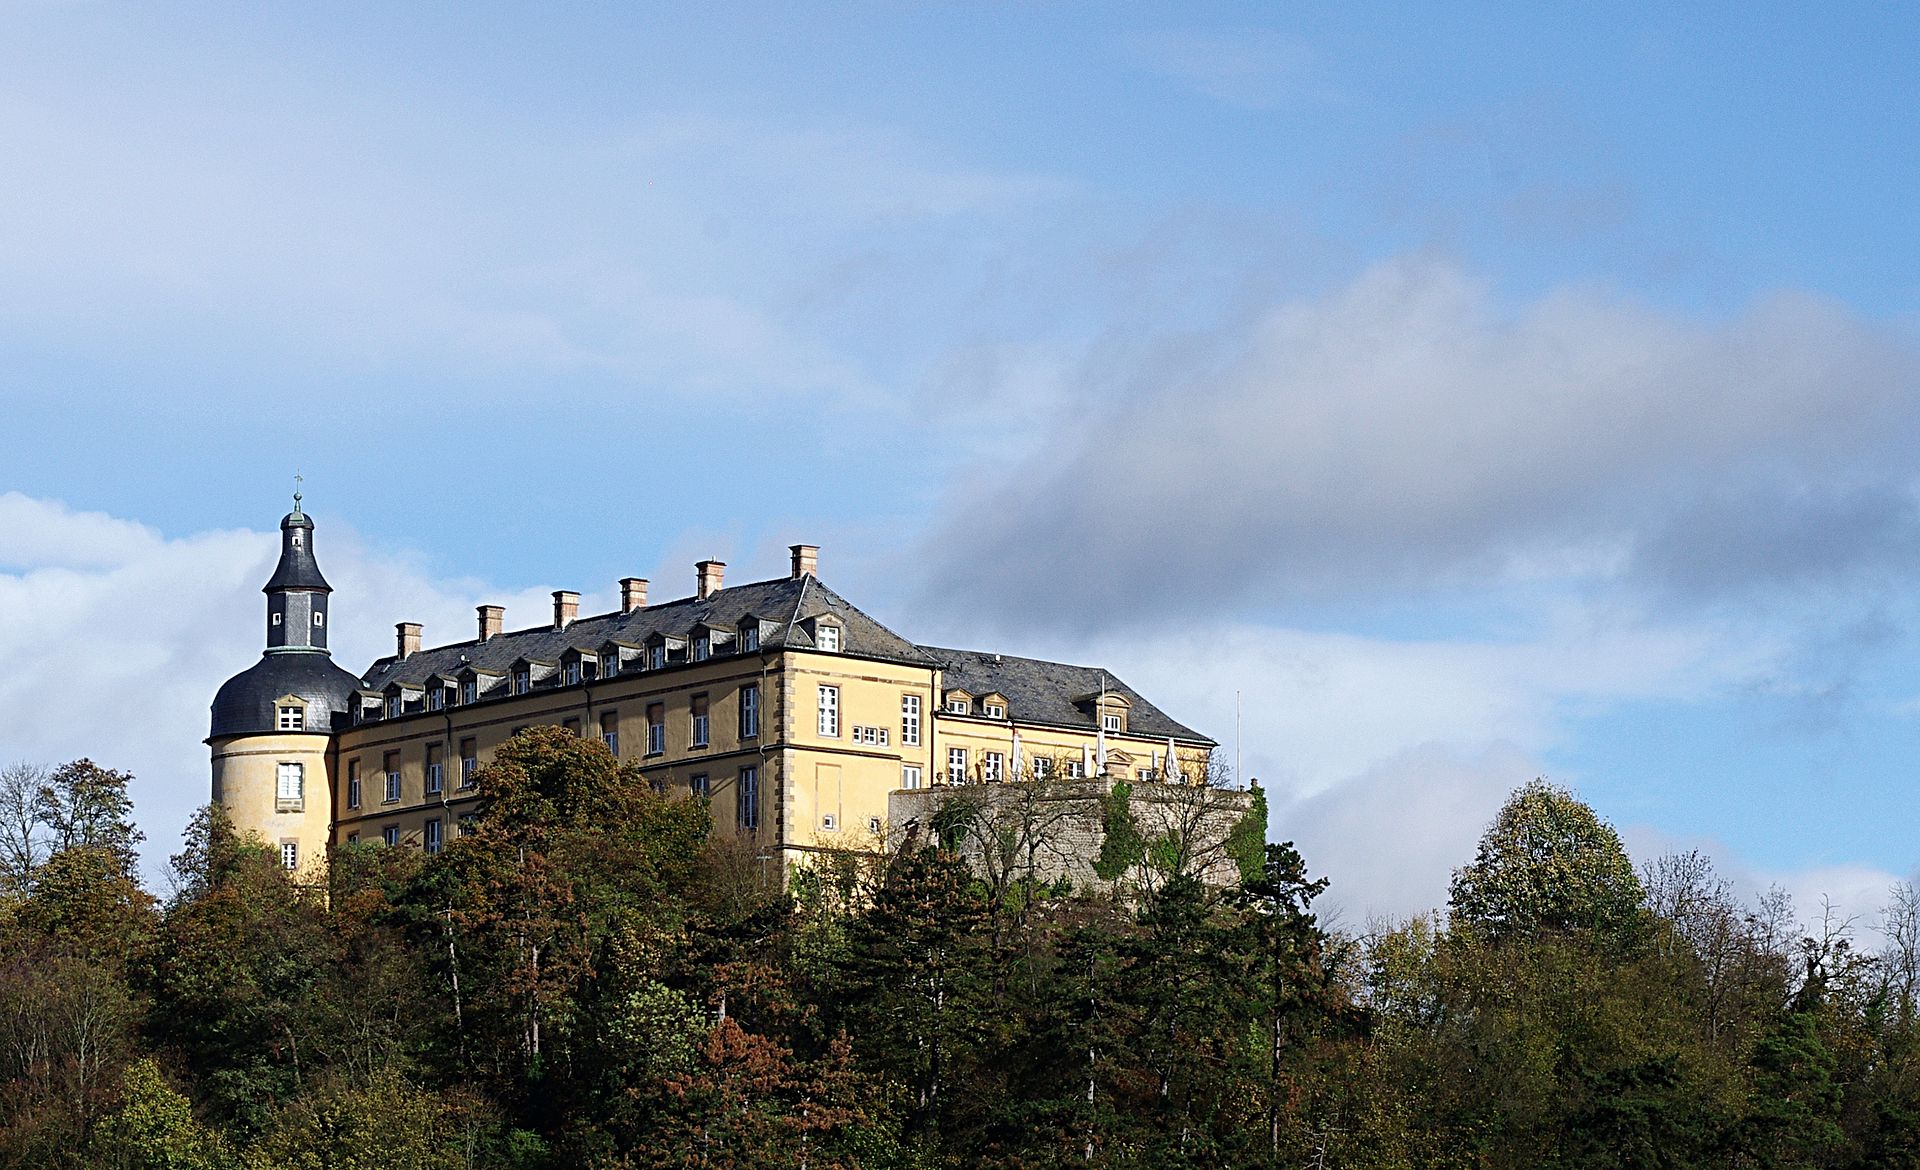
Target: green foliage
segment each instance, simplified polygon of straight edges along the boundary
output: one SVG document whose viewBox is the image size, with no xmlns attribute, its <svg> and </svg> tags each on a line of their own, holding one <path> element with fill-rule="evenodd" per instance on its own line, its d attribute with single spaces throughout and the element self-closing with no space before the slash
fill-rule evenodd
<svg viewBox="0 0 1920 1170">
<path fill-rule="evenodd" d="M 1250 798 L 1247 810 L 1230 829 L 1225 844 L 1226 853 L 1233 861 L 1242 883 L 1248 885 L 1261 881 L 1266 874 L 1268 861 L 1266 837 L 1269 813 L 1267 800 L 1263 789 L 1256 780 L 1249 786 Z"/>
<path fill-rule="evenodd" d="M 1537 779 L 1513 794 L 1481 839 L 1474 862 L 1454 872 L 1449 899 L 1454 923 L 1495 935 L 1519 935 L 1542 930 L 1580 929 L 1618 935 L 1637 922 L 1643 893 L 1631 860 L 1615 831 L 1568 791 Z"/>
<path fill-rule="evenodd" d="M 1147 859 L 1148 845 L 1132 812 L 1132 786 L 1124 780 L 1116 780 L 1110 791 L 1101 797 L 1102 837 L 1101 850 L 1092 867 L 1097 876 L 1108 882 L 1115 882 Z"/>
<path fill-rule="evenodd" d="M 1126 784 L 1104 794 L 1106 885 L 1088 896 L 1020 869 L 974 872 L 937 830 L 889 857 L 833 851 L 789 871 L 754 841 L 709 841 L 705 802 L 661 796 L 594 742 L 545 729 L 514 739 L 482 780 L 489 802 L 478 828 L 434 857 L 372 845 L 338 851 L 325 897 L 292 882 L 264 843 L 237 836 L 216 809 L 195 819 L 164 908 L 138 888 L 110 823 L 62 835 L 0 899 L 0 1168 L 478 1168 L 798 1167 L 1009 1170 L 1049 1166 L 1519 1170 L 1623 1167 L 1892 1169 L 1920 1160 L 1920 894 L 1897 897 L 1883 954 L 1857 952 L 1835 924 L 1801 939 L 1780 896 L 1743 908 L 1699 857 L 1650 866 L 1644 895 L 1610 829 L 1568 794 L 1539 783 L 1517 792 L 1455 883 L 1453 913 L 1349 937 L 1324 930 L 1313 909 L 1327 885 L 1290 844 L 1264 844 L 1264 812 L 1239 817 L 1225 849 L 1206 854 L 1186 829 L 1232 806 L 1181 806 L 1143 833 Z M 989 837 L 978 817 L 954 840 L 971 850 Z M 1214 887 L 1195 875 L 1229 870 L 1239 881 Z"/>
</svg>

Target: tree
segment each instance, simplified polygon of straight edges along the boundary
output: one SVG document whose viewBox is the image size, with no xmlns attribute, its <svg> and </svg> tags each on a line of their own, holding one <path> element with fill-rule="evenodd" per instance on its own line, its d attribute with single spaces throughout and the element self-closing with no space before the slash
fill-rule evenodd
<svg viewBox="0 0 1920 1170">
<path fill-rule="evenodd" d="M 1538 778 L 1515 792 L 1480 839 L 1475 860 L 1453 874 L 1449 900 L 1454 924 L 1499 937 L 1548 930 L 1585 930 L 1615 936 L 1637 923 L 1643 890 L 1617 833 L 1569 791 Z"/>
</svg>

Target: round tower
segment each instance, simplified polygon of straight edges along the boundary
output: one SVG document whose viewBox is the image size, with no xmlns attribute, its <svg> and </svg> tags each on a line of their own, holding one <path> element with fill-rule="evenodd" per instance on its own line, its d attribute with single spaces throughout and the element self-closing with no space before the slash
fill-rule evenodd
<svg viewBox="0 0 1920 1170">
<path fill-rule="evenodd" d="M 282 549 L 277 567 L 263 590 L 267 597 L 266 648 L 259 662 L 225 682 L 213 699 L 210 730 L 212 799 L 223 807 L 238 831 L 257 835 L 275 848 L 288 868 L 316 876 L 322 872 L 330 841 L 333 802 L 329 750 L 335 722 L 346 714 L 357 678 L 334 664 L 327 649 L 330 587 L 319 570 L 313 548 L 314 523 L 301 509 L 301 496 L 296 492 L 293 511 L 280 522 Z"/>
</svg>

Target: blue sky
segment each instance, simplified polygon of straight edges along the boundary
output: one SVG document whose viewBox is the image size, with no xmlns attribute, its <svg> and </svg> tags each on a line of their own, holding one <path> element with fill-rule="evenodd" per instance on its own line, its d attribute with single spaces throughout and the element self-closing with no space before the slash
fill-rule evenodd
<svg viewBox="0 0 1920 1170">
<path fill-rule="evenodd" d="M 1695 7 L 1128 5 L 126 5 L 0 2 L 0 668 L 0 756 L 50 761 L 85 753 L 135 770 L 157 856 L 204 793 L 204 703 L 258 648 L 259 585 L 294 468 L 304 472 L 350 664 L 385 653 L 394 620 L 427 620 L 429 639 L 463 637 L 479 600 L 531 622 L 554 587 L 609 605 L 617 576 L 651 573 L 661 597 L 690 591 L 692 560 L 718 554 L 740 580 L 777 574 L 787 542 L 823 544 L 822 575 L 910 637 L 1108 663 L 1183 718 L 1229 742 L 1241 691 L 1245 765 L 1276 789 L 1275 835 L 1298 838 L 1350 918 L 1431 906 L 1507 789 L 1539 772 L 1575 785 L 1643 854 L 1700 846 L 1750 888 L 1771 882 L 1869 914 L 1887 883 L 1913 873 L 1920 673 L 1912 668 L 1920 539 L 1916 229 L 1906 207 L 1920 181 L 1914 15 L 1893 8 Z M 140 716 L 106 726 L 50 713 L 118 707 L 138 691 Z"/>
</svg>

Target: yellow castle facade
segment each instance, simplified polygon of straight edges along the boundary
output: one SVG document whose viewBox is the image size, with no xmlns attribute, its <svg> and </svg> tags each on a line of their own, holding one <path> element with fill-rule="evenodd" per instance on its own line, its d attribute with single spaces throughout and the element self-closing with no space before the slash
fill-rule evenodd
<svg viewBox="0 0 1920 1170">
<path fill-rule="evenodd" d="M 797 544 L 784 577 L 727 586 L 720 561 L 698 562 L 692 595 L 650 604 L 647 580 L 623 578 L 617 611 L 582 617 L 576 592 L 555 592 L 550 620 L 510 631 L 499 606 L 478 606 L 473 638 L 427 648 L 419 624 L 397 623 L 395 652 L 354 675 L 333 664 L 327 644 L 330 591 L 313 554 L 313 521 L 296 508 L 282 523 L 282 559 L 268 585 L 268 637 L 262 660 L 221 687 L 211 710 L 212 794 L 238 827 L 276 846 L 288 867 L 316 874 L 333 846 L 369 841 L 436 852 L 472 825 L 484 802 L 483 770 L 498 746 L 523 728 L 547 724 L 601 738 L 621 762 L 635 765 L 660 790 L 708 800 L 716 833 L 749 841 L 758 856 L 790 867 L 820 849 L 875 848 L 887 838 L 889 794 L 938 786 L 1101 776 L 1148 782 L 1204 783 L 1215 742 L 1172 719 L 1104 669 L 914 644 L 865 614 L 819 580 L 817 547 Z"/>
</svg>

